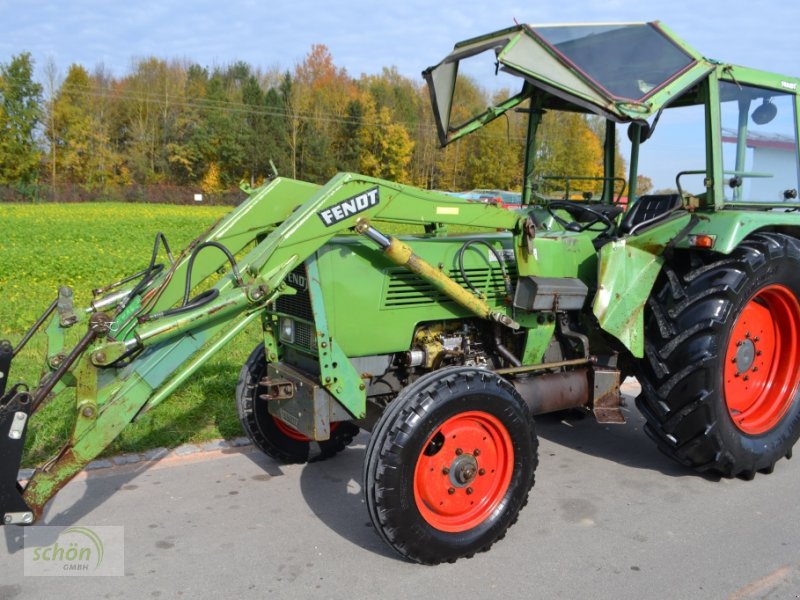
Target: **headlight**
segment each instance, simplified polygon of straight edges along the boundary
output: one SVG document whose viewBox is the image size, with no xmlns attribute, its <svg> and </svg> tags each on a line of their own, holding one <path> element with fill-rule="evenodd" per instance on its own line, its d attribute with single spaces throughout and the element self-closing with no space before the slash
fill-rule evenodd
<svg viewBox="0 0 800 600">
<path fill-rule="evenodd" d="M 280 320 L 280 327 L 279 336 L 282 341 L 289 343 L 294 343 L 295 337 L 295 324 L 293 319 L 286 317 L 282 317 Z"/>
</svg>

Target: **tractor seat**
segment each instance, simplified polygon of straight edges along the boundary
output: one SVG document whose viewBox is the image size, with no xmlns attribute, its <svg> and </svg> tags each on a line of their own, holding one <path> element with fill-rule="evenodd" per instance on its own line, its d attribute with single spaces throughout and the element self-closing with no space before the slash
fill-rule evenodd
<svg viewBox="0 0 800 600">
<path fill-rule="evenodd" d="M 662 194 L 644 195 L 639 197 L 623 218 L 618 229 L 618 235 L 624 235 L 631 234 L 638 230 L 654 225 L 665 220 L 673 213 L 683 207 L 683 202 L 678 193 L 673 194 Z"/>
</svg>

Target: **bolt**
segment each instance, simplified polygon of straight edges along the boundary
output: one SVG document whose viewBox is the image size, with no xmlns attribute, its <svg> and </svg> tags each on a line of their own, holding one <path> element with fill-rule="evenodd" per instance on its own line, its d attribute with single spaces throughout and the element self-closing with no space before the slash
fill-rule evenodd
<svg viewBox="0 0 800 600">
<path fill-rule="evenodd" d="M 91 406 L 87 406 L 83 408 L 82 413 L 84 417 L 91 418 L 94 414 L 94 410 Z"/>
<path fill-rule="evenodd" d="M 6 524 L 10 524 L 12 520 L 12 517 L 9 515 L 5 515 L 4 518 L 4 523 Z"/>
<path fill-rule="evenodd" d="M 478 472 L 478 474 L 482 476 L 485 475 L 486 472 L 484 468 L 480 468 Z"/>
<path fill-rule="evenodd" d="M 96 362 L 101 362 L 99 363 L 105 362 L 106 358 L 105 352 L 99 351 L 95 354 L 95 358 Z"/>
<path fill-rule="evenodd" d="M 333 379 L 329 376 L 328 375 L 325 379 L 326 383 L 330 383 L 332 380 Z"/>
<path fill-rule="evenodd" d="M 455 451 L 456 456 L 457 455 L 461 455 L 463 454 L 463 450 L 461 448 L 457 448 Z"/>
<path fill-rule="evenodd" d="M 366 387 L 365 384 L 361 383 L 359 386 L 359 390 L 362 390 L 362 392 L 365 388 Z"/>
<path fill-rule="evenodd" d="M 473 452 L 473 455 L 477 457 L 478 456 L 480 455 L 480 451 L 479 449 L 475 449 Z"/>
<path fill-rule="evenodd" d="M 449 468 L 445 466 L 444 468 L 443 466 L 442 473 L 445 475 L 449 474 L 450 470 Z"/>
<path fill-rule="evenodd" d="M 755 336 L 754 338 L 754 342 L 758 342 L 760 340 L 759 336 Z"/>
<path fill-rule="evenodd" d="M 749 376 L 747 375 L 746 374 L 743 378 L 744 381 L 748 381 L 749 380 Z"/>
<path fill-rule="evenodd" d="M 740 375 L 741 374 L 737 371 L 734 376 L 738 378 Z"/>
<path fill-rule="evenodd" d="M 737 358 L 735 357 L 734 356 L 731 360 L 732 363 L 736 363 L 737 362 Z"/>
<path fill-rule="evenodd" d="M 471 487 L 467 487 L 466 489 L 466 493 L 469 495 L 471 495 L 473 493 L 473 489 Z"/>
<path fill-rule="evenodd" d="M 753 367 L 752 372 L 756 372 L 758 371 L 758 367 Z"/>
<path fill-rule="evenodd" d="M 324 342 L 320 342 L 322 343 L 320 344 L 322 348 L 327 348 L 327 342 L 323 341 Z"/>
<path fill-rule="evenodd" d="M 19 412 L 18 412 L 15 417 L 18 420 L 24 420 L 26 417 L 25 413 Z"/>
<path fill-rule="evenodd" d="M 451 487 L 448 490 L 448 494 L 452 495 L 453 494 L 455 493 L 455 488 Z"/>
<path fill-rule="evenodd" d="M 746 332 L 746 338 L 750 338 L 751 336 L 750 332 Z"/>
<path fill-rule="evenodd" d="M 738 341 L 737 343 L 737 347 L 738 347 L 742 346 L 743 342 L 742 341 Z"/>
<path fill-rule="evenodd" d="M 762 351 L 758 350 L 756 353 L 756 356 L 760 356 L 762 355 Z"/>
</svg>

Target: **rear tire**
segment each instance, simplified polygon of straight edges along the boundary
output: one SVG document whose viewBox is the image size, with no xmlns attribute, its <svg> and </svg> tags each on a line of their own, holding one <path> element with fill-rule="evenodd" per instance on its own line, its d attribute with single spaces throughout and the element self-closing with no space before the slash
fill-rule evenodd
<svg viewBox="0 0 800 600">
<path fill-rule="evenodd" d="M 425 375 L 403 390 L 389 406 L 373 431 L 365 456 L 364 485 L 367 506 L 375 529 L 390 546 L 406 559 L 423 564 L 450 562 L 488 549 L 515 522 L 533 484 L 537 458 L 537 441 L 528 407 L 511 385 L 501 377 L 482 369 L 459 367 L 442 369 Z"/>
<path fill-rule="evenodd" d="M 267 375 L 267 364 L 263 342 L 253 350 L 242 368 L 236 390 L 237 412 L 242 426 L 249 439 L 263 452 L 281 462 L 288 463 L 301 463 L 319 461 L 333 456 L 350 444 L 360 429 L 355 425 L 346 421 L 331 423 L 330 440 L 315 442 L 269 413 L 266 401 L 258 397 L 266 392 L 258 383 Z"/>
<path fill-rule="evenodd" d="M 752 479 L 756 472 L 771 473 L 777 460 L 790 454 L 800 434 L 800 285 L 800 242 L 788 236 L 764 232 L 747 239 L 729 256 L 714 256 L 708 262 L 680 270 L 665 269 L 660 286 L 649 299 L 644 359 L 638 376 L 643 390 L 636 403 L 647 420 L 646 431 L 666 454 L 683 464 L 701 471 Z"/>
</svg>

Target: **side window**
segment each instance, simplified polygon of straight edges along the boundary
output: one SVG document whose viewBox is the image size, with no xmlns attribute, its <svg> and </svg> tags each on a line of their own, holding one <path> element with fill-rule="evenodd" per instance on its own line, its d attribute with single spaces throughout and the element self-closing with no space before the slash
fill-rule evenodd
<svg viewBox="0 0 800 600">
<path fill-rule="evenodd" d="M 702 104 L 667 108 L 660 117 L 651 137 L 641 144 L 638 169 L 637 195 L 677 193 L 676 177 L 679 173 L 687 171 L 706 171 L 705 109 Z M 683 192 L 699 195 L 705 192 L 704 181 L 704 174 L 682 176 L 680 182 Z M 619 137 L 624 155 L 630 156 L 630 143 L 624 129 Z"/>
<path fill-rule="evenodd" d="M 767 203 L 798 202 L 798 182 L 800 175 L 794 95 L 778 91 L 742 85 L 731 82 L 720 82 L 723 166 L 726 183 L 725 188 L 725 200 L 731 202 L 763 202 Z"/>
</svg>

